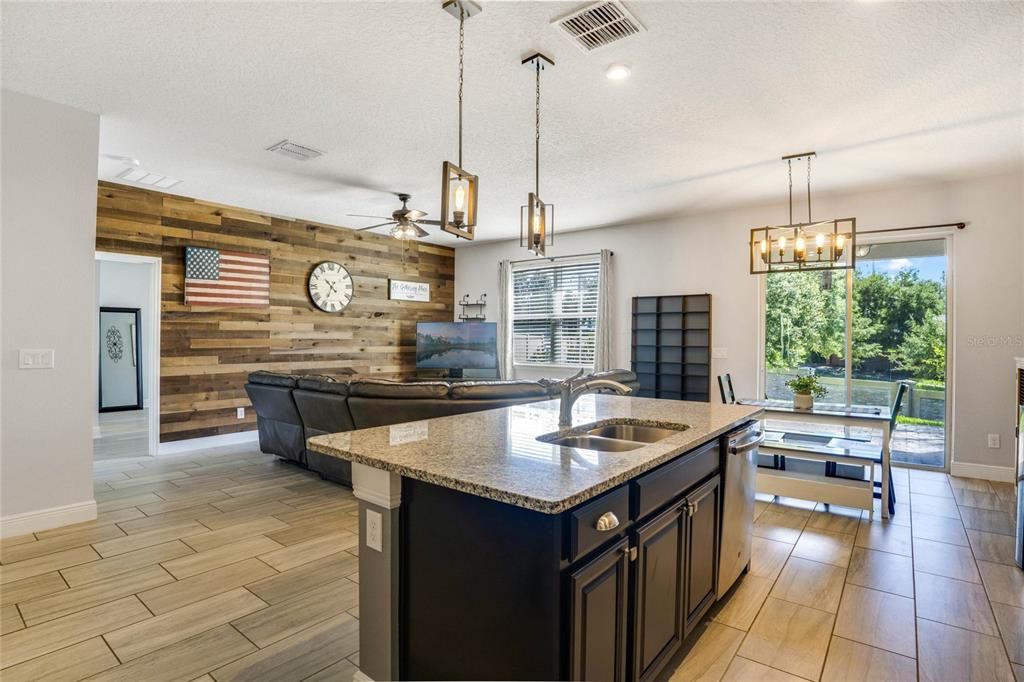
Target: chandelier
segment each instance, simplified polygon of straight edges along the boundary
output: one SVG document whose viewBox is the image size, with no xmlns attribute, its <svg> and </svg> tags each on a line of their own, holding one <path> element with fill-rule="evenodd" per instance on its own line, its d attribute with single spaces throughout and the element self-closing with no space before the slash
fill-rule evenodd
<svg viewBox="0 0 1024 682">
<path fill-rule="evenodd" d="M 772 272 L 834 270 L 851 269 L 855 267 L 857 252 L 855 218 L 845 218 L 814 222 L 811 211 L 811 159 L 817 155 L 813 151 L 781 157 L 787 164 L 789 182 L 789 224 L 751 228 L 750 244 L 750 274 L 766 274 Z M 792 169 L 793 161 L 806 160 L 807 176 L 807 222 L 793 222 L 793 190 Z"/>
</svg>

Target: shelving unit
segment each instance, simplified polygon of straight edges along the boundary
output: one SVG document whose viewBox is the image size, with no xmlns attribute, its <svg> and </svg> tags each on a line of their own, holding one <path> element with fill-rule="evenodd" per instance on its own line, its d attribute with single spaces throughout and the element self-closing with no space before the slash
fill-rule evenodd
<svg viewBox="0 0 1024 682">
<path fill-rule="evenodd" d="M 711 316 L 711 294 L 656 296 L 634 297 L 632 301 L 632 369 L 637 374 L 640 385 L 638 396 L 710 402 Z"/>
<path fill-rule="evenodd" d="M 470 302 L 468 293 L 458 303 L 462 308 L 458 319 L 463 322 L 482 321 L 487 321 L 485 309 L 486 305 L 486 294 L 482 294 L 476 302 Z"/>
</svg>

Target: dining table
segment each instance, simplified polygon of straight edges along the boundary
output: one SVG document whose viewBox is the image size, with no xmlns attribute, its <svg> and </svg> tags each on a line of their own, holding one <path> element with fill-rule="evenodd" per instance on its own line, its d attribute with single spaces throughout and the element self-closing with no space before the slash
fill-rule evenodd
<svg viewBox="0 0 1024 682">
<path fill-rule="evenodd" d="M 884 407 L 857 405 L 848 405 L 815 402 L 810 409 L 796 408 L 792 401 L 773 399 L 736 399 L 737 404 L 761 407 L 764 411 L 763 420 L 769 420 L 837 425 L 847 427 L 861 427 L 881 431 L 881 509 L 883 518 L 889 518 L 894 509 L 894 501 L 891 495 L 891 484 L 890 468 L 891 458 L 890 443 L 892 427 L 892 418 L 891 409 Z M 825 436 L 822 441 L 824 446 L 848 449 L 852 446 L 850 441 L 841 436 L 829 437 Z M 867 444 L 861 443 L 862 449 Z"/>
</svg>

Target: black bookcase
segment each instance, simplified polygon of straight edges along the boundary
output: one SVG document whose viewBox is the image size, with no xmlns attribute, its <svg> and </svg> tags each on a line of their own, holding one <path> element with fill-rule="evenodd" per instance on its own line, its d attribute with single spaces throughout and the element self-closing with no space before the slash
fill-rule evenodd
<svg viewBox="0 0 1024 682">
<path fill-rule="evenodd" d="M 711 322 L 711 294 L 634 297 L 632 301 L 632 369 L 637 374 L 640 384 L 638 396 L 709 402 L 710 398 Z"/>
</svg>

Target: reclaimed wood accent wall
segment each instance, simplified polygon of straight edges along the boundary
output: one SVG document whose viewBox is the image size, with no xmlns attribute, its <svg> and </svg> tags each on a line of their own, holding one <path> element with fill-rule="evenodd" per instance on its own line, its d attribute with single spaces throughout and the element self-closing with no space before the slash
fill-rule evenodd
<svg viewBox="0 0 1024 682">
<path fill-rule="evenodd" d="M 160 438 L 163 442 L 256 429 L 256 415 L 248 408 L 243 420 L 236 419 L 236 407 L 251 407 L 243 387 L 249 372 L 260 370 L 306 374 L 389 377 L 412 374 L 415 368 L 415 325 L 417 321 L 452 321 L 454 306 L 454 249 L 422 243 L 404 243 L 387 236 L 299 220 L 274 217 L 247 210 L 101 181 L 98 187 L 96 250 L 162 258 L 162 290 L 160 376 Z M 268 308 L 194 307 L 184 305 L 184 250 L 187 245 L 263 254 L 270 258 L 271 302 Z M 323 313 L 314 308 L 307 292 L 307 277 L 316 264 L 328 260 L 339 262 L 349 270 L 354 280 L 354 299 L 340 315 Z M 389 277 L 430 283 L 430 303 L 388 300 Z"/>
</svg>

